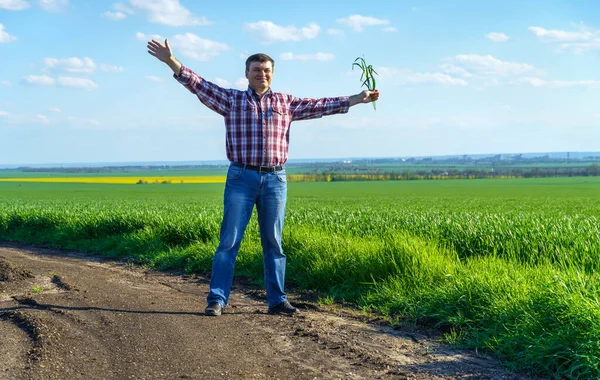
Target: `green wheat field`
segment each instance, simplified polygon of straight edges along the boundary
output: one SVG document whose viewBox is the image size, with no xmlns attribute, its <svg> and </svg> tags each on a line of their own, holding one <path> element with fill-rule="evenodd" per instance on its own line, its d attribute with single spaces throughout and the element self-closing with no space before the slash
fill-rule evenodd
<svg viewBox="0 0 600 380">
<path fill-rule="evenodd" d="M 444 181 L 402 181 L 290 183 L 283 249 L 288 256 L 287 289 L 308 289 L 319 293 L 323 302 L 344 301 L 385 316 L 393 325 L 419 324 L 440 329 L 446 342 L 498 356 L 508 368 L 530 374 L 554 378 L 600 378 L 600 177 L 456 180 Z M 222 212 L 223 184 L 132 185 L 0 182 L 0 240 L 25 242 L 119 258 L 132 258 L 156 269 L 178 269 L 208 276 L 217 241 Z M 236 275 L 248 276 L 261 285 L 263 273 L 262 255 L 255 215 L 249 226 L 238 257 Z"/>
</svg>

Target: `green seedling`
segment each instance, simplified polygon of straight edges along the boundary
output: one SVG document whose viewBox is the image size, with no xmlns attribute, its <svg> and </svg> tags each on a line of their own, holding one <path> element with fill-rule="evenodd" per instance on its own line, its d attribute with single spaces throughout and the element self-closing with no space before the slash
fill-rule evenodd
<svg viewBox="0 0 600 380">
<path fill-rule="evenodd" d="M 367 65 L 366 61 L 365 61 L 364 57 L 359 57 L 355 59 L 355 60 L 352 66 L 353 71 L 355 66 L 359 67 L 362 71 L 360 80 L 362 81 L 362 86 L 366 86 L 369 91 L 374 91 L 376 88 L 376 81 L 373 75 L 378 75 L 376 71 L 373 69 L 372 65 Z M 373 102 L 372 102 L 374 110 L 376 110 L 376 103 L 373 99 Z M 374 99 L 373 94 L 372 97 Z"/>
</svg>

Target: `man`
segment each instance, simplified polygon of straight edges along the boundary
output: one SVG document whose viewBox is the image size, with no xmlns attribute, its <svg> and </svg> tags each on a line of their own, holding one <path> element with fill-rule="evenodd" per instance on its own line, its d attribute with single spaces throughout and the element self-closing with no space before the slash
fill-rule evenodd
<svg viewBox="0 0 600 380">
<path fill-rule="evenodd" d="M 226 151 L 230 164 L 227 174 L 224 196 L 224 211 L 220 234 L 220 242 L 213 259 L 210 287 L 205 315 L 220 316 L 227 303 L 233 279 L 235 262 L 242 238 L 255 206 L 257 210 L 264 264 L 264 277 L 270 314 L 293 314 L 299 311 L 288 302 L 284 289 L 286 258 L 282 249 L 282 237 L 287 191 L 285 164 L 288 157 L 289 129 L 292 121 L 309 119 L 348 112 L 348 107 L 377 100 L 379 96 L 378 91 L 364 91 L 356 95 L 336 98 L 304 99 L 272 91 L 270 87 L 273 75 L 274 60 L 265 54 L 254 54 L 247 59 L 245 74 L 249 84 L 246 91 L 222 88 L 197 75 L 174 58 L 167 40 L 164 45 L 157 40 L 148 41 L 148 53 L 165 63 L 172 69 L 174 78 L 199 98 L 200 102 L 224 117 L 226 129 Z"/>
</svg>

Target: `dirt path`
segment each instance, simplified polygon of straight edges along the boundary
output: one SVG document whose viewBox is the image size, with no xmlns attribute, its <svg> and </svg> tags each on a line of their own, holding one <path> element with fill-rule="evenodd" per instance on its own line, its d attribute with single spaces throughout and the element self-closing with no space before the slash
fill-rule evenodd
<svg viewBox="0 0 600 380">
<path fill-rule="evenodd" d="M 350 310 L 338 307 L 324 308 L 289 295 L 303 309 L 299 317 L 269 316 L 260 290 L 237 286 L 232 293 L 230 304 L 221 317 L 205 317 L 203 313 L 208 285 L 206 279 L 148 271 L 130 264 L 107 261 L 99 258 L 45 249 L 2 243 L 0 249 L 0 379 L 354 379 L 526 379 L 505 371 L 494 360 L 477 357 L 474 353 L 452 350 L 438 344 L 433 337 L 418 331 L 398 331 L 362 321 Z"/>
</svg>

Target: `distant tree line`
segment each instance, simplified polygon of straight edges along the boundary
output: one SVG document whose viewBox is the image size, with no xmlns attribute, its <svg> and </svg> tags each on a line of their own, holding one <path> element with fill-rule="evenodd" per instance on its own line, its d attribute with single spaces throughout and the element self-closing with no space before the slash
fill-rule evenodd
<svg viewBox="0 0 600 380">
<path fill-rule="evenodd" d="M 594 163 L 586 167 L 545 167 L 523 168 L 510 167 L 500 168 L 461 169 L 406 170 L 402 172 L 397 171 L 384 172 L 377 170 L 370 172 L 355 173 L 328 171 L 320 173 L 298 174 L 288 174 L 287 177 L 290 182 L 322 182 L 345 181 L 365 181 L 388 180 L 423 180 L 446 179 L 469 179 L 492 178 L 533 178 L 556 177 L 571 177 L 600 176 L 600 165 Z"/>
<path fill-rule="evenodd" d="M 288 168 L 310 169 L 307 174 L 292 174 L 288 172 L 288 181 L 306 182 L 359 181 L 396 180 L 451 179 L 502 178 L 530 178 L 600 176 L 600 167 L 598 163 L 554 166 L 548 165 L 525 167 L 513 165 L 500 165 L 492 163 L 488 166 L 482 167 L 457 167 L 419 168 L 418 166 L 404 169 L 400 166 L 385 167 L 369 166 L 379 164 L 383 162 L 369 162 L 365 164 L 354 163 L 350 165 L 341 163 L 327 164 L 289 164 Z M 171 169 L 185 169 L 207 168 L 203 165 L 184 165 L 182 166 L 141 166 L 101 167 L 41 168 L 25 167 L 17 169 L 26 172 L 85 173 L 101 173 L 139 171 L 159 171 Z M 139 184 L 144 184 L 144 180 L 140 180 Z M 226 171 L 226 165 L 222 169 Z"/>
</svg>

